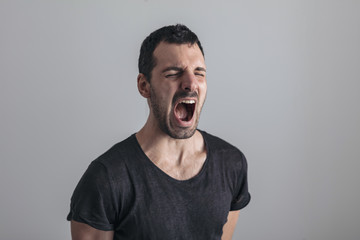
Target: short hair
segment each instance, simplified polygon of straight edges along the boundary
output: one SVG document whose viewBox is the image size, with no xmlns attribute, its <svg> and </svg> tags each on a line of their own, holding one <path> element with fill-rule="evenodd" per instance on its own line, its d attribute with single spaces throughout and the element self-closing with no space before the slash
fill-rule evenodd
<svg viewBox="0 0 360 240">
<path fill-rule="evenodd" d="M 138 63 L 139 73 L 144 74 L 149 83 L 151 78 L 151 73 L 156 64 L 156 61 L 153 55 L 155 48 L 162 42 L 172 43 L 177 44 L 197 44 L 201 51 L 204 57 L 204 52 L 200 42 L 198 38 L 194 32 L 184 25 L 180 24 L 176 24 L 163 27 L 153 32 L 147 37 L 146 37 L 141 46 L 139 58 Z"/>
</svg>

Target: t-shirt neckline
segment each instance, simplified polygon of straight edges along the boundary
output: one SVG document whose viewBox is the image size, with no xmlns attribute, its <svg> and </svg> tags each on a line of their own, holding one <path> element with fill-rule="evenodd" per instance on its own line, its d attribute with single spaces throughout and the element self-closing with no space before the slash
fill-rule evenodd
<svg viewBox="0 0 360 240">
<path fill-rule="evenodd" d="M 159 175 L 163 176 L 171 181 L 178 183 L 191 183 L 198 180 L 203 175 L 206 170 L 210 157 L 210 153 L 208 143 L 206 138 L 206 134 L 204 131 L 197 129 L 199 131 L 203 138 L 206 150 L 206 157 L 202 167 L 200 171 L 194 176 L 188 179 L 182 180 L 176 179 L 169 175 L 161 169 L 154 163 L 153 163 L 145 153 L 141 147 L 136 137 L 136 133 L 135 133 L 131 136 L 133 140 L 136 144 L 136 148 L 138 149 L 138 154 L 142 155 L 141 156 L 140 159 L 151 168 L 155 170 L 155 171 L 159 173 Z"/>
</svg>

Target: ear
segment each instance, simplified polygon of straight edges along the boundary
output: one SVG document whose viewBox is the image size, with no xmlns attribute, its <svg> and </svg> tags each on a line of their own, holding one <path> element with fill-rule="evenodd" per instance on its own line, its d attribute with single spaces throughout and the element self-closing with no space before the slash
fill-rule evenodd
<svg viewBox="0 0 360 240">
<path fill-rule="evenodd" d="M 145 98 L 149 98 L 150 96 L 150 84 L 147 80 L 144 74 L 140 73 L 139 74 L 137 78 L 137 85 L 139 93 Z"/>
</svg>

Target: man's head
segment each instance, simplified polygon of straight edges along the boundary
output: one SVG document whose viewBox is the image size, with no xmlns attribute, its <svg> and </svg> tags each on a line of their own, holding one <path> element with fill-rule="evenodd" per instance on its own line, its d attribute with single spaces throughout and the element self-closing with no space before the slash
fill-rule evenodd
<svg viewBox="0 0 360 240">
<path fill-rule="evenodd" d="M 183 25 L 178 25 L 161 28 L 153 33 L 146 39 L 142 45 L 139 61 L 140 72 L 138 76 L 138 89 L 141 95 L 148 99 L 150 110 L 148 122 L 153 130 L 160 129 L 160 131 L 173 138 L 178 139 L 183 139 L 190 138 L 195 133 L 198 123 L 202 107 L 206 97 L 207 88 L 206 77 L 206 67 L 203 52 L 200 43 L 195 34 Z M 145 67 L 146 70 L 141 71 L 142 59 L 146 62 Z"/>
<path fill-rule="evenodd" d="M 139 73 L 143 73 L 149 83 L 151 79 L 151 73 L 156 64 L 156 60 L 153 54 L 157 46 L 162 42 L 178 44 L 188 44 L 192 45 L 197 44 L 204 57 L 204 53 L 201 44 L 197 36 L 188 28 L 184 25 L 178 24 L 163 27 L 151 33 L 143 42 L 141 46 L 139 59 L 138 62 Z"/>
</svg>

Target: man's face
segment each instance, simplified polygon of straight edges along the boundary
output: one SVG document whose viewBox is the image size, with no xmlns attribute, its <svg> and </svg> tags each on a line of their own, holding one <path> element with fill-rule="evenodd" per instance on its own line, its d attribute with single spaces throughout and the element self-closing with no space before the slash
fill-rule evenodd
<svg viewBox="0 0 360 240">
<path fill-rule="evenodd" d="M 202 107 L 206 97 L 207 88 L 206 77 L 206 68 L 203 55 L 197 44 L 190 45 L 188 44 L 173 44 L 161 42 L 156 48 L 153 55 L 156 61 L 156 65 L 152 71 L 150 83 L 150 113 L 155 119 L 160 129 L 171 137 L 178 139 L 183 139 L 191 137 L 195 132 L 197 127 Z"/>
</svg>

